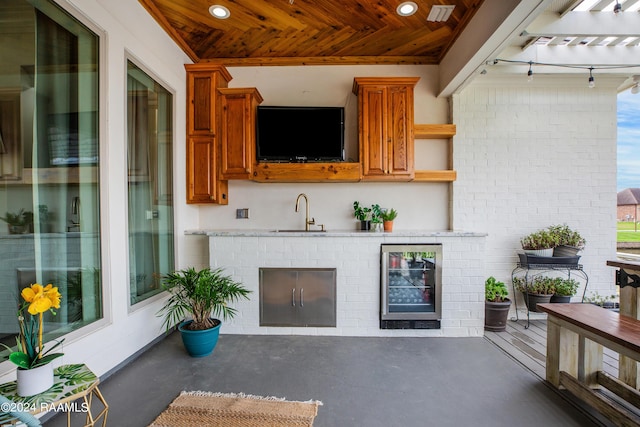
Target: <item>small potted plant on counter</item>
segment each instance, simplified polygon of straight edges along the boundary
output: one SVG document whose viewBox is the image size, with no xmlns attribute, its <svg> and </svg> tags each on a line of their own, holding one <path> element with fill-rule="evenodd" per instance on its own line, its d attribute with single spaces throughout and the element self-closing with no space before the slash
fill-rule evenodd
<svg viewBox="0 0 640 427">
<path fill-rule="evenodd" d="M 355 218 L 360 221 L 360 230 L 367 231 L 371 230 L 372 208 L 362 207 L 358 201 L 354 201 L 353 205 Z"/>
<path fill-rule="evenodd" d="M 382 213 L 383 224 L 384 230 L 385 232 L 389 232 L 393 231 L 393 222 L 394 220 L 397 216 L 397 212 L 395 209 L 391 208 L 392 209 L 385 209 Z"/>
<path fill-rule="evenodd" d="M 484 329 L 488 331 L 498 332 L 505 331 L 511 302 L 508 298 L 508 290 L 504 282 L 498 281 L 492 276 L 485 281 L 485 320 Z"/>
</svg>

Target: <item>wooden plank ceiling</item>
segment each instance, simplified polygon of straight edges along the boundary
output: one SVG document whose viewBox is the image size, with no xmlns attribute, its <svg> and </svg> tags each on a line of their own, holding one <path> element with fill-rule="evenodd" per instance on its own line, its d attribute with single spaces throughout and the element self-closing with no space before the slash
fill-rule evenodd
<svg viewBox="0 0 640 427">
<path fill-rule="evenodd" d="M 438 64 L 478 8 L 483 0 L 414 0 L 419 9 L 413 16 L 403 17 L 396 14 L 396 8 L 404 0 L 138 0 L 194 62 L 215 62 L 229 65 L 371 64 L 393 63 Z M 428 22 L 427 17 L 433 5 L 455 5 L 453 12 L 447 22 Z M 231 15 L 226 19 L 215 19 L 208 11 L 211 4 L 218 4 L 230 9 Z"/>
</svg>

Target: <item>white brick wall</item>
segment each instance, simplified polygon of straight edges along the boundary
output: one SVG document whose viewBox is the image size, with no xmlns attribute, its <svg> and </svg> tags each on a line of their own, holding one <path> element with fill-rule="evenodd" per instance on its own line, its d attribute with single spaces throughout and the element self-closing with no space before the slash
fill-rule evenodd
<svg viewBox="0 0 640 427">
<path fill-rule="evenodd" d="M 484 236 L 461 236 L 450 233 L 441 236 L 413 237 L 387 235 L 373 233 L 360 237 L 347 236 L 285 237 L 225 236 L 211 236 L 210 241 L 211 266 L 222 267 L 237 280 L 253 291 L 250 300 L 234 304 L 240 314 L 223 326 L 222 333 L 261 334 L 285 334 L 363 336 L 482 336 L 484 323 Z M 384 243 L 443 243 L 442 292 L 442 313 L 441 330 L 383 330 L 379 329 L 380 313 L 380 246 Z M 324 267 L 337 269 L 337 328 L 291 328 L 259 326 L 259 286 L 258 271 L 259 267 Z"/>
<path fill-rule="evenodd" d="M 530 232 L 552 224 L 565 223 L 581 232 L 588 242 L 580 260 L 590 278 L 587 295 L 596 290 L 601 294 L 610 294 L 614 289 L 613 269 L 606 266 L 606 260 L 615 259 L 616 204 L 616 88 L 621 81 L 599 77 L 595 89 L 587 89 L 585 76 L 556 77 L 539 76 L 530 84 L 521 76 L 492 78 L 488 75 L 479 79 L 453 98 L 453 121 L 457 126 L 457 134 L 454 140 L 454 167 L 458 173 L 458 179 L 453 185 L 453 217 L 455 229 L 487 231 L 486 276 L 493 275 L 508 284 L 517 259 L 515 251 L 520 249 L 519 239 Z"/>
</svg>

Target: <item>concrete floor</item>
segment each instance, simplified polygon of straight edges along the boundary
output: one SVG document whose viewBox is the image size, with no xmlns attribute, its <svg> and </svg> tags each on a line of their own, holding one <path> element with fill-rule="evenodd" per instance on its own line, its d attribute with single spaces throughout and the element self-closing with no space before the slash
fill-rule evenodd
<svg viewBox="0 0 640 427">
<path fill-rule="evenodd" d="M 222 335 L 212 356 L 199 359 L 191 358 L 185 353 L 178 333 L 173 333 L 126 366 L 102 382 L 100 388 L 110 406 L 108 427 L 140 427 L 148 425 L 182 390 L 229 392 L 284 397 L 290 400 L 318 400 L 322 402 L 314 427 L 344 427 L 480 426 L 537 427 L 597 425 L 534 375 L 484 338 L 373 338 L 294 336 L 256 336 Z M 66 416 L 58 415 L 44 423 L 45 427 L 66 426 Z"/>
</svg>

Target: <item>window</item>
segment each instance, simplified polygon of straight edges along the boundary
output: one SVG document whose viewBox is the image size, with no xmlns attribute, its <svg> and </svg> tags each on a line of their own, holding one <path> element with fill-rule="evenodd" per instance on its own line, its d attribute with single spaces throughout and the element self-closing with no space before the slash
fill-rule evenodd
<svg viewBox="0 0 640 427">
<path fill-rule="evenodd" d="M 161 277 L 174 269 L 173 208 L 172 185 L 173 95 L 132 62 L 128 60 L 127 77 L 128 206 L 130 289 L 130 301 L 132 305 L 161 292 Z"/>
<path fill-rule="evenodd" d="M 46 314 L 45 340 L 60 336 L 103 317 L 100 253 L 98 98 L 98 36 L 51 1 L 5 0 L 1 8 L 12 12 L 4 16 L 0 36 L 0 159 L 0 231 L 0 341 L 14 345 L 18 327 L 16 313 L 21 289 L 33 283 L 52 284 L 58 287 L 62 295 L 62 304 L 56 315 Z"/>
</svg>

